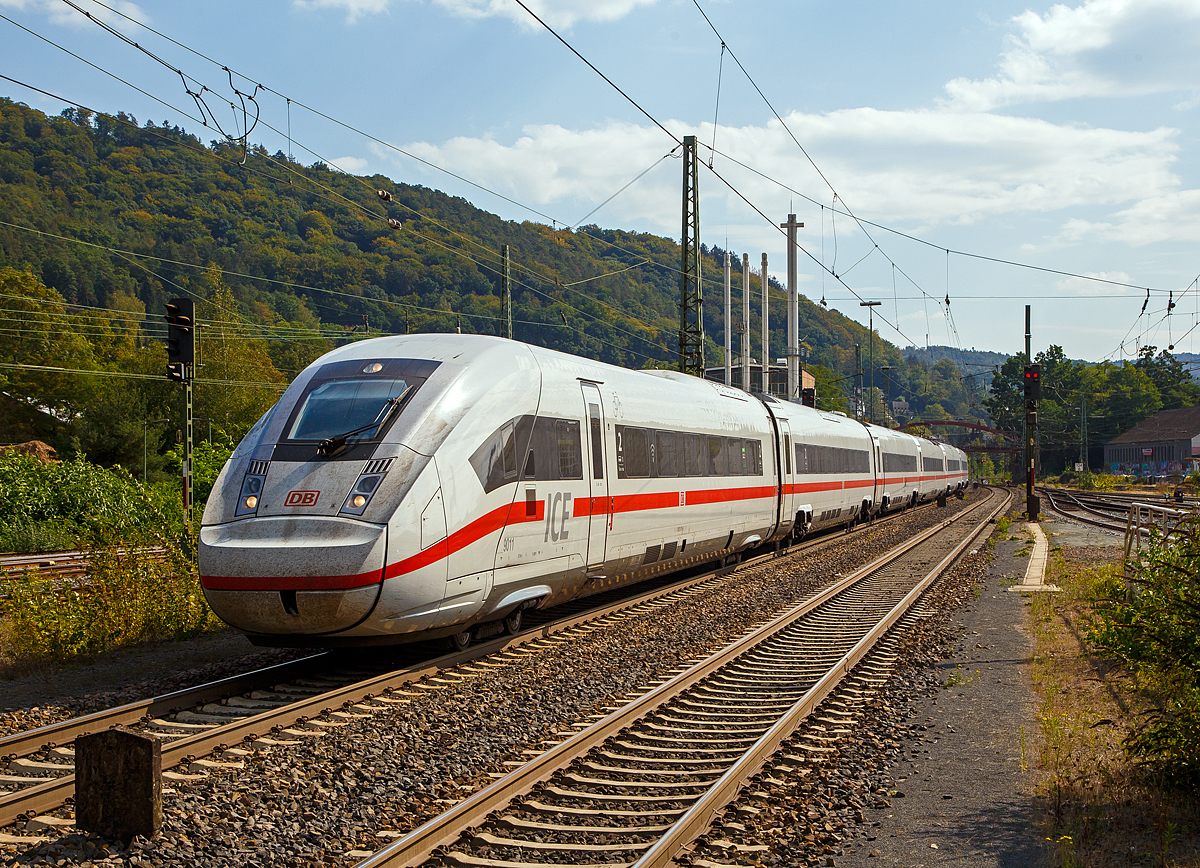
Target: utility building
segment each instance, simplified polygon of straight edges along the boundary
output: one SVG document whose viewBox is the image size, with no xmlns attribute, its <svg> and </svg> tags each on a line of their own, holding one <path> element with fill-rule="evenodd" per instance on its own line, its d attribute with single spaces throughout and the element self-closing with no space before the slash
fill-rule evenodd
<svg viewBox="0 0 1200 868">
<path fill-rule="evenodd" d="M 769 366 L 769 388 L 767 394 L 782 399 L 786 399 L 788 382 L 788 372 L 785 360 L 781 359 L 776 364 Z M 750 375 L 751 391 L 756 392 L 761 391 L 762 375 L 762 365 L 753 359 L 750 366 Z M 742 388 L 742 368 L 735 358 L 731 373 L 731 385 L 737 388 Z M 705 379 L 717 382 L 724 382 L 724 368 L 712 367 L 705 370 Z M 815 377 L 812 372 L 804 369 L 801 388 L 815 390 Z"/>
<path fill-rule="evenodd" d="M 1200 460 L 1200 406 L 1162 411 L 1144 420 L 1105 445 L 1104 450 L 1105 465 L 1111 472 L 1143 476 L 1188 471 L 1193 460 Z"/>
</svg>

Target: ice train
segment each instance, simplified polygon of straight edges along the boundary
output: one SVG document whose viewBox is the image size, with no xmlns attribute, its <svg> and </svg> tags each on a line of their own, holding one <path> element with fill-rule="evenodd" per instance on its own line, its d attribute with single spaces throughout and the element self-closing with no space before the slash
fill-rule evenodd
<svg viewBox="0 0 1200 868">
<path fill-rule="evenodd" d="M 474 635 L 519 629 L 522 611 L 706 561 L 733 556 L 963 490 L 968 481 L 966 454 L 952 446 L 673 372 L 629 370 L 499 338 L 450 333 L 369 339 L 331 351 L 305 369 L 237 447 L 214 486 L 203 515 L 198 554 L 202 586 L 214 612 L 257 644 L 335 647 L 403 642 L 446 635 L 462 646 Z"/>
</svg>

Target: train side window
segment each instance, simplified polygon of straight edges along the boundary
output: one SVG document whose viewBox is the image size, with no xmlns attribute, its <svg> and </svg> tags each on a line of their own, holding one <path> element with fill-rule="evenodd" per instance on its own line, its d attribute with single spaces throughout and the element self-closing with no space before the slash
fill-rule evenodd
<svg viewBox="0 0 1200 868">
<path fill-rule="evenodd" d="M 589 416 L 593 469 L 593 479 L 598 480 L 603 479 L 603 450 L 602 429 L 599 404 L 589 403 Z"/>
<path fill-rule="evenodd" d="M 731 476 L 738 476 L 745 475 L 745 441 L 738 438 L 727 438 L 727 454 L 728 468 L 727 473 Z"/>
<path fill-rule="evenodd" d="M 798 474 L 805 474 L 810 472 L 807 454 L 806 445 L 802 443 L 795 443 L 795 460 L 796 458 L 795 471 Z"/>
<path fill-rule="evenodd" d="M 752 475 L 759 476 L 763 476 L 763 470 L 761 452 L 761 444 L 759 440 L 748 441 L 749 446 L 750 464 L 748 472 Z"/>
<path fill-rule="evenodd" d="M 657 443 L 657 460 L 658 476 L 670 478 L 679 476 L 679 443 L 682 437 L 678 432 L 666 431 L 656 431 L 655 436 Z"/>
<path fill-rule="evenodd" d="M 516 480 L 519 468 L 518 458 L 527 449 L 533 449 L 535 444 L 530 441 L 530 434 L 534 427 L 534 416 L 528 415 L 515 417 L 497 428 L 470 457 L 469 461 L 485 491 L 489 493 Z"/>
<path fill-rule="evenodd" d="M 513 422 L 509 422 L 502 427 L 500 434 L 503 445 L 502 451 L 503 455 L 503 473 L 506 480 L 515 478 L 517 470 L 515 427 Z"/>
<path fill-rule="evenodd" d="M 575 420 L 556 420 L 555 424 L 557 447 L 559 459 L 559 479 L 582 479 L 582 456 L 580 423 Z"/>
<path fill-rule="evenodd" d="M 726 476 L 728 470 L 726 438 L 711 435 L 708 439 L 708 464 L 706 476 Z"/>
<path fill-rule="evenodd" d="M 696 434 L 682 434 L 683 448 L 683 475 L 690 477 L 697 477 L 703 475 L 704 457 L 704 441 L 702 435 Z"/>
<path fill-rule="evenodd" d="M 792 460 L 790 440 L 790 435 L 784 434 L 784 453 L 786 465 L 786 473 L 791 476 L 792 473 Z"/>
<path fill-rule="evenodd" d="M 626 472 L 629 477 L 638 478 L 644 478 L 649 477 L 649 446 L 647 442 L 647 433 L 646 429 L 625 427 L 626 439 Z"/>
<path fill-rule="evenodd" d="M 536 465 L 535 452 L 532 448 L 528 450 L 524 469 L 521 477 L 526 480 L 536 480 Z"/>
</svg>

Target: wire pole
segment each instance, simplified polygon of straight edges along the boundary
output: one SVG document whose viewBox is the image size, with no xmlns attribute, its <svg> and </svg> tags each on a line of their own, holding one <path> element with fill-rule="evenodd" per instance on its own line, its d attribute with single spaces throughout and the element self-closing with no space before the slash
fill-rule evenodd
<svg viewBox="0 0 1200 868">
<path fill-rule="evenodd" d="M 724 261 L 724 381 L 727 386 L 732 384 L 732 357 L 731 288 L 731 265 L 730 254 L 726 251 Z"/>
<path fill-rule="evenodd" d="M 881 304 L 881 301 L 864 301 L 859 304 L 869 309 L 869 383 L 867 395 L 867 417 L 868 421 L 873 421 L 873 374 L 874 370 L 873 359 L 873 307 Z"/>
<path fill-rule="evenodd" d="M 683 142 L 683 177 L 680 290 L 679 370 L 703 378 L 705 373 L 704 350 L 703 303 L 701 274 L 700 233 L 697 142 L 695 136 L 685 136 Z"/>
<path fill-rule="evenodd" d="M 762 364 L 762 392 L 770 395 L 769 384 L 770 354 L 769 350 L 768 307 L 768 287 L 767 264 L 768 260 L 767 253 L 763 252 L 762 256 L 761 273 L 761 289 L 762 305 L 761 326 L 762 338 L 761 342 Z"/>
<path fill-rule="evenodd" d="M 511 286 L 510 248 L 506 243 L 503 247 L 503 301 L 508 339 L 513 339 L 513 324 Z"/>
<path fill-rule="evenodd" d="M 741 386 L 747 393 L 753 389 L 750 380 L 750 352 L 751 334 L 750 311 L 750 277 L 749 254 L 743 253 L 743 310 L 741 334 L 742 372 Z"/>
<path fill-rule="evenodd" d="M 804 224 L 796 222 L 796 214 L 789 214 L 787 222 L 779 225 L 787 230 L 788 307 L 787 312 L 788 319 L 787 328 L 787 349 L 788 389 L 786 399 L 797 403 L 800 399 L 798 329 L 797 249 L 796 234 L 798 228 L 803 228 Z"/>
</svg>

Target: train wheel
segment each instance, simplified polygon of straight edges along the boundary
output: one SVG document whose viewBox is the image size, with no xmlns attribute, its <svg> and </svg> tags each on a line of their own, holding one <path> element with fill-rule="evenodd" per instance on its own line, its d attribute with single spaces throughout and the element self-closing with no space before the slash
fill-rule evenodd
<svg viewBox="0 0 1200 868">
<path fill-rule="evenodd" d="M 453 634 L 447 638 L 452 651 L 460 651 L 464 650 L 470 646 L 472 639 L 472 630 L 465 630 L 460 633 Z"/>
<path fill-rule="evenodd" d="M 505 632 L 510 635 L 514 635 L 520 631 L 522 623 L 522 615 L 523 609 L 517 608 L 503 619 Z"/>
</svg>

